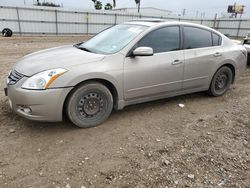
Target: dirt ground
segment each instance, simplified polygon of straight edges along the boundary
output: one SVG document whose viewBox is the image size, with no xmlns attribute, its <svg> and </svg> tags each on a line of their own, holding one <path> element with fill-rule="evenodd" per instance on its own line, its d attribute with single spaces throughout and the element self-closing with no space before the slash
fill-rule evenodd
<svg viewBox="0 0 250 188">
<path fill-rule="evenodd" d="M 67 120 L 60 123 L 42 123 L 29 121 L 13 114 L 8 106 L 7 99 L 1 91 L 0 96 L 0 187 L 21 188 L 31 187 L 35 188 L 46 187 L 56 188 L 61 187 L 71 188 L 106 187 L 153 187 L 157 188 L 168 187 L 250 187 L 250 72 L 249 68 L 239 81 L 231 89 L 224 97 L 213 98 L 203 93 L 199 93 L 172 98 L 128 107 L 121 111 L 113 112 L 110 118 L 99 127 L 87 129 L 78 129 Z M 20 37 L 4 38 L 0 37 L 0 88 L 3 88 L 3 82 L 12 66 L 21 56 L 41 49 L 83 41 L 85 37 Z M 179 107 L 178 104 L 185 104 L 184 108 Z"/>
</svg>

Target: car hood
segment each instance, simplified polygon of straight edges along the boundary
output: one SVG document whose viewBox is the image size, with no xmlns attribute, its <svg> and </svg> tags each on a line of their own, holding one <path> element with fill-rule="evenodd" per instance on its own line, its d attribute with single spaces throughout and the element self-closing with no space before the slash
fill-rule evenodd
<svg viewBox="0 0 250 188">
<path fill-rule="evenodd" d="M 64 46 L 53 48 L 48 49 L 36 52 L 28 55 L 24 57 L 18 62 L 14 65 L 13 69 L 22 74 L 27 76 L 31 76 L 39 72 L 55 68 L 66 68 L 66 69 L 76 65 L 89 63 L 99 61 L 103 59 L 105 55 L 97 54 L 81 50 L 71 45 L 66 45 L 68 46 Z"/>
</svg>

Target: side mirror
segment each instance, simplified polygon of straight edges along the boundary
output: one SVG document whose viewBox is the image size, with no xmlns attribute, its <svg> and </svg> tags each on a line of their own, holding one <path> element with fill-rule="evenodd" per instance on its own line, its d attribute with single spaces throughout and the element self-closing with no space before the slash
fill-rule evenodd
<svg viewBox="0 0 250 188">
<path fill-rule="evenodd" d="M 153 49 L 150 47 L 140 47 L 136 48 L 133 52 L 133 55 L 136 56 L 153 56 Z"/>
</svg>

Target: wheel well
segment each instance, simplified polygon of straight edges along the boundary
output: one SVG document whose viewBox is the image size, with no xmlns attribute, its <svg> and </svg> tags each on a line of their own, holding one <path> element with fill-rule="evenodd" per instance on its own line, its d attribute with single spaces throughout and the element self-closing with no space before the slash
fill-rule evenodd
<svg viewBox="0 0 250 188">
<path fill-rule="evenodd" d="M 63 107 L 63 113 L 65 113 L 65 110 L 66 104 L 70 95 L 74 90 L 74 89 L 83 84 L 90 82 L 98 82 L 102 84 L 108 88 L 111 93 L 113 98 L 114 106 L 113 108 L 116 109 L 118 108 L 118 93 L 114 85 L 110 82 L 106 80 L 102 79 L 88 79 L 90 80 L 86 80 L 81 82 L 74 86 L 74 87 L 68 94 L 65 99 Z"/>
<path fill-rule="evenodd" d="M 233 74 L 232 83 L 234 83 L 235 79 L 235 67 L 231 64 L 225 64 L 220 67 L 220 68 L 224 66 L 226 66 L 230 68 Z"/>
</svg>

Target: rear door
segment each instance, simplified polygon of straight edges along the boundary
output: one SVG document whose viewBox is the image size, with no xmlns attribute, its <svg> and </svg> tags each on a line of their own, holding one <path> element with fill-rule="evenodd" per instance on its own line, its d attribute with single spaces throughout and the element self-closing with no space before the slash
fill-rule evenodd
<svg viewBox="0 0 250 188">
<path fill-rule="evenodd" d="M 214 71 L 214 67 L 216 67 L 219 62 L 223 61 L 223 49 L 221 46 L 221 37 L 217 34 L 208 30 L 202 28 L 187 26 L 183 26 L 184 44 L 184 48 L 185 64 L 184 71 L 183 88 L 184 90 L 202 88 L 207 88 L 210 83 L 211 77 Z"/>
</svg>

